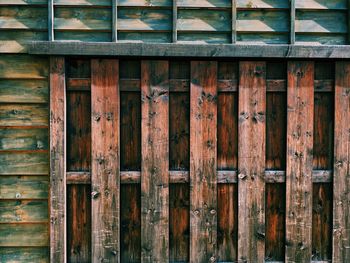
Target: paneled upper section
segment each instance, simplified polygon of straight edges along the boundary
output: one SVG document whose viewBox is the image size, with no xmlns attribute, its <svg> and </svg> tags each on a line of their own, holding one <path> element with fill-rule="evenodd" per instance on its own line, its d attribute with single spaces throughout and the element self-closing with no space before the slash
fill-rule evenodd
<svg viewBox="0 0 350 263">
<path fill-rule="evenodd" d="M 0 52 L 15 53 L 26 51 L 25 45 L 28 41 L 39 40 L 49 40 L 48 33 L 53 31 L 54 40 L 97 42 L 110 42 L 114 40 L 122 42 L 176 43 L 187 43 L 228 44 L 232 43 L 247 44 L 285 44 L 340 45 L 349 44 L 349 9 L 347 0 L 48 0 L 0 0 Z"/>
</svg>

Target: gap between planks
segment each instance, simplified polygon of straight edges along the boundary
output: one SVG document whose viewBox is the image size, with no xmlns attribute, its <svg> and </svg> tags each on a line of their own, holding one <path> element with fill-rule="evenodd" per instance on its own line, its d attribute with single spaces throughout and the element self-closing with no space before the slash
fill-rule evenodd
<svg viewBox="0 0 350 263">
<path fill-rule="evenodd" d="M 67 172 L 67 184 L 91 184 L 91 176 L 90 172 Z M 237 170 L 218 170 L 217 173 L 217 181 L 219 184 L 232 183 L 237 183 Z M 120 176 L 121 184 L 126 184 L 141 183 L 141 171 L 121 171 Z M 285 183 L 285 171 L 277 170 L 266 170 L 265 173 L 265 183 Z M 313 183 L 328 183 L 332 182 L 332 178 L 333 172 L 330 170 L 314 170 L 312 175 L 313 179 Z M 176 171 L 172 170 L 174 171 L 169 171 L 169 182 L 173 184 L 176 183 L 189 183 L 189 171 Z"/>
</svg>

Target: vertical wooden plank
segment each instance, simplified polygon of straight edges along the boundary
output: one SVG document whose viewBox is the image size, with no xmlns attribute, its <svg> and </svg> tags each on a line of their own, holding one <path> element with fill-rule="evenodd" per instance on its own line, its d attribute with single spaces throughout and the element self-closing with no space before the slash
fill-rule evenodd
<svg viewBox="0 0 350 263">
<path fill-rule="evenodd" d="M 235 44 L 237 40 L 237 8 L 237 0 L 232 0 L 232 9 L 231 13 L 232 17 L 232 33 L 231 31 L 232 36 L 232 40 L 231 40 L 233 44 Z"/>
<path fill-rule="evenodd" d="M 54 0 L 48 0 L 48 40 L 50 41 L 54 41 Z"/>
<path fill-rule="evenodd" d="M 265 159 L 266 93 L 266 62 L 240 62 L 239 106 L 239 117 L 238 132 L 239 136 L 238 151 L 238 256 L 238 260 L 253 262 L 264 262 L 265 248 L 265 182 L 264 177 L 265 163 Z"/>
<path fill-rule="evenodd" d="M 290 44 L 295 44 L 295 20 L 296 14 L 295 1 L 297 0 L 290 0 Z"/>
<path fill-rule="evenodd" d="M 217 136 L 216 132 L 217 122 L 217 62 L 213 61 L 191 61 L 191 68 L 190 112 L 190 198 L 191 202 L 190 207 L 190 262 L 215 262 L 217 258 L 217 182 L 216 174 L 217 164 Z"/>
<path fill-rule="evenodd" d="M 334 156 L 334 168 L 333 191 L 333 251 L 332 262 L 337 263 L 350 261 L 350 205 L 349 201 L 350 185 L 350 100 L 350 62 L 336 62 L 336 74 L 335 97 L 335 105 Z"/>
<path fill-rule="evenodd" d="M 142 262 L 168 262 L 169 258 L 169 177 L 168 173 L 169 165 L 169 83 L 169 68 L 168 61 L 154 61 L 148 60 L 141 62 L 141 112 L 142 116 L 141 125 L 141 153 L 141 226 L 141 258 Z"/>
<path fill-rule="evenodd" d="M 118 0 L 112 0 L 112 42 L 117 42 L 118 37 L 117 32 L 117 24 L 118 8 L 117 9 L 118 4 Z"/>
<path fill-rule="evenodd" d="M 119 88 L 118 84 L 119 70 L 118 60 L 110 59 L 93 59 L 91 63 L 91 109 L 92 167 L 91 171 L 92 191 L 92 262 L 119 262 L 120 255 L 119 244 L 119 205 L 120 177 L 119 164 L 120 160 L 119 153 L 119 144 L 120 140 L 119 135 Z"/>
<path fill-rule="evenodd" d="M 173 0 L 173 33 L 172 31 L 173 35 L 173 43 L 176 43 L 177 41 L 177 0 Z"/>
<path fill-rule="evenodd" d="M 66 130 L 66 105 L 65 82 L 65 62 L 63 57 L 51 57 L 50 60 L 50 140 L 50 224 L 50 256 L 51 262 L 66 262 L 66 179 L 65 152 L 66 140 L 65 136 Z"/>
<path fill-rule="evenodd" d="M 347 27 L 348 25 L 347 31 L 348 29 L 348 42 L 350 45 L 350 0 L 348 0 L 348 24 Z"/>
<path fill-rule="evenodd" d="M 288 79 L 287 102 L 288 107 L 287 116 L 287 149 L 286 172 L 286 253 L 285 258 L 286 262 L 307 262 L 311 261 L 312 209 L 312 185 L 313 139 L 314 85 L 314 66 L 313 62 L 288 62 Z"/>
</svg>

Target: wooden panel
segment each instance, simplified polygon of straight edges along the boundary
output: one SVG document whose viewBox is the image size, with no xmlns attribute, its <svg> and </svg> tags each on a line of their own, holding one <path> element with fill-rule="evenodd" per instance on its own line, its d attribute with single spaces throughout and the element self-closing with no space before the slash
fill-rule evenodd
<svg viewBox="0 0 350 263">
<path fill-rule="evenodd" d="M 333 200 L 333 251 L 332 262 L 345 262 L 350 260 L 350 232 L 349 227 L 350 223 L 349 219 L 350 211 L 349 200 L 350 184 L 349 180 L 350 146 L 349 132 L 350 128 L 350 122 L 348 121 L 350 117 L 350 64 L 347 62 L 336 62 L 336 74 L 335 97 L 335 104 L 334 153 L 334 167 Z"/>
<path fill-rule="evenodd" d="M 0 104 L 0 126 L 48 126 L 48 105 L 33 104 L 35 105 L 15 104 Z"/>
<path fill-rule="evenodd" d="M 190 181 L 190 198 L 191 202 L 190 207 L 190 262 L 213 262 L 217 260 L 217 195 L 216 172 L 217 162 L 216 158 L 217 150 L 217 140 L 216 129 L 212 129 L 217 126 L 217 62 L 201 61 L 191 61 L 191 67 L 190 124 L 190 172 L 191 176 Z"/>
<path fill-rule="evenodd" d="M 171 7 L 172 5 L 172 1 L 170 0 L 119 0 L 118 2 L 118 6 L 127 6 L 132 7 L 130 6 L 139 7 Z"/>
<path fill-rule="evenodd" d="M 3 199 L 48 199 L 49 181 L 49 176 L 0 176 L 0 198 Z"/>
<path fill-rule="evenodd" d="M 169 32 L 141 32 L 122 32 L 118 30 L 118 37 L 119 41 L 123 41 L 127 42 L 128 41 L 132 42 L 159 43 L 167 43 L 171 42 L 171 33 Z"/>
<path fill-rule="evenodd" d="M 41 247 L 49 245 L 49 235 L 48 224 L 0 224 L 0 247 L 18 247 L 22 246 L 35 247 Z"/>
<path fill-rule="evenodd" d="M 55 34 L 55 40 L 67 40 L 89 42 L 109 42 L 111 38 L 111 34 L 110 32 L 96 31 L 77 31 L 74 30 L 70 31 L 56 31 Z"/>
<path fill-rule="evenodd" d="M 237 31 L 244 32 L 289 32 L 289 22 L 286 18 L 288 17 L 288 13 L 284 11 L 241 11 L 237 13 Z"/>
<path fill-rule="evenodd" d="M 50 224 L 50 256 L 51 262 L 65 262 L 66 258 L 66 166 L 65 162 L 66 158 L 65 148 L 66 144 L 66 139 L 65 135 L 66 129 L 66 122 L 65 118 L 66 112 L 65 75 L 65 61 L 63 57 L 51 57 L 50 60 Z"/>
<path fill-rule="evenodd" d="M 21 248 L 17 247 L 13 248 L 9 247 L 10 248 L 2 247 L 4 248 L 0 248 L 0 261 L 3 262 L 23 262 L 27 261 L 28 262 L 45 263 L 49 263 L 49 250 L 47 247 L 39 248 Z"/>
<path fill-rule="evenodd" d="M 90 185 L 71 185 L 67 187 L 67 254 L 67 258 L 69 262 L 91 262 L 91 189 Z"/>
<path fill-rule="evenodd" d="M 302 11 L 298 10 L 296 14 L 295 28 L 296 32 L 302 32 L 307 33 L 311 32 L 318 33 L 346 33 L 347 31 L 346 21 L 347 18 L 346 13 L 342 12 L 310 12 Z"/>
<path fill-rule="evenodd" d="M 347 9 L 347 5 L 346 0 L 334 0 L 330 1 L 324 0 L 296 0 L 296 8 L 305 9 L 318 9 L 322 10 L 337 9 L 343 10 Z"/>
<path fill-rule="evenodd" d="M 0 201 L 0 223 L 23 222 L 33 222 L 38 223 L 36 222 L 47 223 L 48 221 L 48 200 L 15 200 L 13 201 Z"/>
<path fill-rule="evenodd" d="M 311 261 L 311 237 L 312 203 L 312 168 L 313 126 L 314 98 L 313 86 L 314 88 L 314 64 L 311 62 L 288 62 L 288 96 L 287 101 L 288 105 L 287 122 L 288 120 L 287 135 L 286 192 L 286 261 Z"/>
<path fill-rule="evenodd" d="M 48 103 L 48 82 L 45 80 L 0 80 L 0 102 L 5 103 Z"/>
<path fill-rule="evenodd" d="M 169 163 L 169 85 L 168 78 L 169 66 L 167 61 L 141 61 L 141 101 L 142 105 L 141 140 L 142 149 L 141 176 L 141 248 L 141 260 L 144 262 L 167 262 L 169 257 L 169 177 L 168 175 Z"/>
<path fill-rule="evenodd" d="M 273 8 L 280 9 L 284 8 L 285 9 L 289 8 L 289 1 L 287 0 L 237 0 L 237 7 L 240 8 L 245 9 L 264 8 L 268 9 Z"/>
<path fill-rule="evenodd" d="M 239 110 L 238 132 L 239 136 L 238 151 L 238 170 L 239 168 L 238 183 L 238 260 L 257 262 L 262 262 L 265 254 L 265 185 L 264 177 L 265 163 L 265 140 L 266 106 L 266 64 L 263 62 L 240 62 L 239 106 Z"/>
<path fill-rule="evenodd" d="M 231 7 L 231 1 L 229 0 L 178 0 L 178 2 L 177 6 L 180 8 L 186 8 L 184 7 L 190 8 L 188 7 L 197 8 L 227 8 Z"/>
<path fill-rule="evenodd" d="M 10 7 L 2 6 L 0 10 L 0 15 L 2 22 L 0 25 L 0 29 L 21 29 L 26 30 L 30 29 L 39 30 L 43 30 L 47 29 L 47 8 L 43 7 L 21 6 L 14 6 Z"/>
<path fill-rule="evenodd" d="M 187 31 L 182 31 L 178 33 L 178 42 L 181 43 L 189 42 L 211 44 L 226 43 L 230 43 L 231 39 L 231 34 L 229 33 L 219 33 L 215 32 L 209 33 L 204 32 L 204 33 L 190 31 L 186 32 Z"/>
<path fill-rule="evenodd" d="M 0 35 L 0 52 L 5 53 L 26 53 L 27 51 L 27 42 L 30 41 L 43 41 L 47 40 L 47 32 L 37 31 L 25 31 L 21 30 L 11 31 L 7 30 L 2 32 L 7 32 Z"/>
<path fill-rule="evenodd" d="M 45 152 L 39 152 L 37 153 L 0 153 L 0 175 L 43 175 L 41 174 L 47 175 L 49 172 L 49 165 L 48 154 Z"/>
<path fill-rule="evenodd" d="M 120 123 L 119 110 L 119 88 L 118 84 L 119 68 L 119 61 L 113 59 L 109 60 L 95 59 L 91 63 L 91 96 L 92 100 L 91 109 L 91 118 L 92 122 L 91 127 L 92 149 L 92 224 L 92 261 L 100 261 L 119 262 L 120 258 L 119 225 L 119 193 L 120 189 L 119 182 L 119 169 L 120 155 L 119 144 L 120 140 L 119 135 L 119 127 Z"/>
<path fill-rule="evenodd" d="M 64 6 L 92 6 L 96 7 L 105 6 L 111 6 L 111 0 L 54 0 L 54 4 L 57 6 L 61 5 Z M 38 1 L 40 0 L 36 0 Z"/>
<path fill-rule="evenodd" d="M 39 129 L 13 129 L 9 128 L 7 129 L 0 129 L 0 151 L 3 150 L 9 151 L 12 150 L 48 150 L 48 137 L 49 133 L 47 128 Z"/>
<path fill-rule="evenodd" d="M 47 1 L 43 0 L 11 0 L 2 0 L 0 4 L 1 5 L 46 5 L 47 3 Z"/>
</svg>

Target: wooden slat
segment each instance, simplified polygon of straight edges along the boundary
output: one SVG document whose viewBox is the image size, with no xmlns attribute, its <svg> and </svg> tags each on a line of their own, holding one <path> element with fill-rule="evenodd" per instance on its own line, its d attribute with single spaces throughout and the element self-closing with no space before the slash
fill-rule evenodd
<svg viewBox="0 0 350 263">
<path fill-rule="evenodd" d="M 54 0 L 48 0 L 48 40 L 50 41 L 54 41 Z"/>
<path fill-rule="evenodd" d="M 286 193 L 286 251 L 285 260 L 295 262 L 307 262 L 311 261 L 312 207 L 312 166 L 313 156 L 312 152 L 313 146 L 313 122 L 314 100 L 314 66 L 313 62 L 288 62 L 288 92 L 287 101 L 288 105 L 287 120 L 288 125 L 287 132 Z"/>
<path fill-rule="evenodd" d="M 13 259 L 16 259 L 17 262 L 28 262 L 45 263 L 49 263 L 49 248 L 47 247 L 40 247 L 36 248 L 32 247 L 28 248 L 12 247 L 0 247 L 0 261 L 5 262 L 13 262 Z"/>
<path fill-rule="evenodd" d="M 169 84 L 168 79 L 169 65 L 167 61 L 154 61 L 146 60 L 141 62 L 141 110 L 142 114 L 141 127 L 141 153 L 142 151 L 141 173 L 141 258 L 142 262 L 168 262 L 169 258 L 169 180 L 168 172 L 169 166 Z"/>
<path fill-rule="evenodd" d="M 5 152 L 0 154 L 0 175 L 47 175 L 49 172 L 49 160 L 47 152 L 42 152 L 31 152 L 25 153 Z"/>
<path fill-rule="evenodd" d="M 11 201 L 5 200 L 7 201 L 0 201 L 0 223 L 48 223 L 48 200 L 15 200 Z"/>
<path fill-rule="evenodd" d="M 296 9 L 295 4 L 296 6 L 296 0 L 291 0 L 290 3 L 290 44 L 295 44 L 295 25 Z"/>
<path fill-rule="evenodd" d="M 0 128 L 0 151 L 19 151 L 42 150 L 48 150 L 48 129 L 9 129 L 11 128 L 3 129 Z"/>
<path fill-rule="evenodd" d="M 263 262 L 265 251 L 265 183 L 264 179 L 265 161 L 265 149 L 266 83 L 266 63 L 262 62 L 240 62 L 239 108 L 239 126 L 238 131 L 239 135 L 238 154 L 238 170 L 239 168 L 238 181 L 238 259 L 243 261 L 256 262 Z"/>
<path fill-rule="evenodd" d="M 91 63 L 91 131 L 92 145 L 91 149 L 92 153 L 92 174 L 91 178 L 92 186 L 92 261 L 120 262 L 119 219 L 119 193 L 120 189 L 119 180 L 119 171 L 120 153 L 119 146 L 120 142 L 119 133 L 119 125 L 120 121 L 119 116 L 119 88 L 118 84 L 119 68 L 119 64 L 118 60 L 110 59 L 93 59 Z"/>
<path fill-rule="evenodd" d="M 350 138 L 349 134 L 350 126 L 350 62 L 336 62 L 335 108 L 334 147 L 334 172 L 333 195 L 333 251 L 332 262 L 346 262 L 350 261 L 350 207 L 349 202 L 350 180 Z"/>
<path fill-rule="evenodd" d="M 18 199 L 16 200 L 25 199 L 29 199 L 33 200 L 36 199 L 47 199 L 49 195 L 48 191 L 49 191 L 49 176 L 34 176 L 0 176 L 0 199 Z"/>
<path fill-rule="evenodd" d="M 346 0 L 331 0 L 333 1 L 325 0 L 304 0 L 302 1 L 296 1 L 296 8 L 301 9 L 321 10 L 333 10 L 331 9 L 340 10 L 346 10 L 347 8 L 346 4 Z"/>
<path fill-rule="evenodd" d="M 232 0 L 232 9 L 231 13 L 232 25 L 232 43 L 235 44 L 237 40 L 237 32 L 236 28 L 237 24 L 237 0 Z"/>
<path fill-rule="evenodd" d="M 348 2 L 347 5 L 348 15 L 347 13 L 348 21 L 348 26 L 347 24 L 348 28 L 347 26 L 348 34 L 348 44 L 350 44 L 350 18 L 349 20 L 350 16 L 350 0 L 346 1 Z"/>
<path fill-rule="evenodd" d="M 216 181 L 217 153 L 217 138 L 216 129 L 212 129 L 217 126 L 217 62 L 211 61 L 192 61 L 191 64 L 190 125 L 190 201 L 190 262 L 215 262 L 217 259 L 217 187 Z"/>
<path fill-rule="evenodd" d="M 50 60 L 50 224 L 50 256 L 51 262 L 66 262 L 66 163 L 65 165 L 66 155 L 65 151 L 66 143 L 66 139 L 65 135 L 66 129 L 66 119 L 65 121 L 66 107 L 65 80 L 65 61 L 63 57 L 51 57 Z"/>
<path fill-rule="evenodd" d="M 249 0 L 251 1 L 243 0 L 236 0 L 237 2 L 237 7 L 243 9 L 257 9 L 261 8 L 268 9 L 285 9 L 289 8 L 288 3 L 290 1 L 286 0 L 267 0 L 269 1 L 263 0 Z"/>
<path fill-rule="evenodd" d="M 112 42 L 117 42 L 118 38 L 117 26 L 118 8 L 118 0 L 112 0 Z"/>
<path fill-rule="evenodd" d="M 172 42 L 175 43 L 177 42 L 177 11 L 178 9 L 177 4 L 177 0 L 173 0 L 173 10 L 172 14 L 173 18 L 173 26 L 172 31 L 173 35 Z"/>
</svg>

